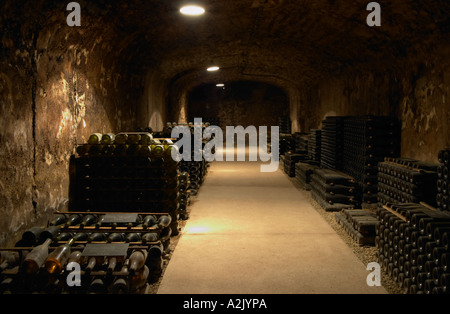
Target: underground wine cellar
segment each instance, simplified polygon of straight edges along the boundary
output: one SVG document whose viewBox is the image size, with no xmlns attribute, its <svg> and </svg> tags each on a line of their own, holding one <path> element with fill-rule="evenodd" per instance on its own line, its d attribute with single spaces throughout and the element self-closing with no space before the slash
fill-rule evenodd
<svg viewBox="0 0 450 314">
<path fill-rule="evenodd" d="M 0 292 L 9 294 L 449 294 L 450 275 L 450 56 L 450 2 L 442 0 L 394 1 L 219 0 L 123 1 L 97 0 L 59 1 L 4 0 L 0 4 Z"/>
</svg>

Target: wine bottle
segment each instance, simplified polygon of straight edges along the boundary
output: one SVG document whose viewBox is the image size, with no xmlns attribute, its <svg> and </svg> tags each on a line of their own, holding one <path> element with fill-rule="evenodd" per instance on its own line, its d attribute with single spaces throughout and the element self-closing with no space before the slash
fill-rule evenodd
<svg viewBox="0 0 450 314">
<path fill-rule="evenodd" d="M 122 233 L 111 233 L 108 237 L 107 242 L 111 243 L 112 242 L 124 242 L 125 240 L 125 235 Z"/>
<path fill-rule="evenodd" d="M 98 263 L 98 261 L 96 257 L 89 257 L 87 261 L 87 264 L 84 270 L 85 270 L 86 275 L 90 275 L 91 272 L 95 267 Z"/>
<path fill-rule="evenodd" d="M 152 155 L 156 157 L 160 157 L 163 156 L 164 150 L 164 146 L 162 145 L 152 145 L 151 148 Z"/>
<path fill-rule="evenodd" d="M 94 133 L 90 135 L 87 142 L 88 144 L 93 145 L 99 144 L 101 143 L 102 135 L 101 133 Z"/>
<path fill-rule="evenodd" d="M 114 294 L 123 294 L 128 293 L 129 289 L 129 281 L 128 281 L 122 276 L 118 277 L 117 276 L 115 280 L 113 283 L 111 288 L 111 292 Z M 127 259 L 121 269 L 120 272 L 128 275 L 128 266 L 129 260 Z"/>
<path fill-rule="evenodd" d="M 49 225 L 52 226 L 56 226 L 61 225 L 65 223 L 66 223 L 67 219 L 66 215 L 62 214 L 58 214 L 53 217 L 52 221 L 49 222 Z"/>
<path fill-rule="evenodd" d="M 139 143 L 141 139 L 141 134 L 135 133 L 128 133 L 127 145 L 128 144 L 135 145 L 139 144 Z"/>
<path fill-rule="evenodd" d="M 135 249 L 131 254 L 129 258 L 129 271 L 132 276 L 142 268 L 145 264 L 146 259 L 148 254 L 146 250 L 140 249 Z"/>
<path fill-rule="evenodd" d="M 60 233 L 60 234 L 56 236 L 54 240 L 57 241 L 67 241 L 71 239 L 72 237 L 73 239 L 73 234 L 69 232 L 64 232 Z"/>
<path fill-rule="evenodd" d="M 129 291 L 129 284 L 127 280 L 123 277 L 117 277 L 114 281 L 111 287 L 111 293 L 114 294 L 127 294 Z"/>
<path fill-rule="evenodd" d="M 117 258 L 115 257 L 110 257 L 108 260 L 108 264 L 106 272 L 107 272 L 107 275 L 111 276 L 117 266 Z"/>
<path fill-rule="evenodd" d="M 81 261 L 82 256 L 82 252 L 77 250 L 72 252 L 71 253 L 68 258 L 67 263 L 75 262 L 78 263 Z"/>
<path fill-rule="evenodd" d="M 140 147 L 138 153 L 139 156 L 144 156 L 146 157 L 151 156 L 151 146 L 149 145 L 143 145 L 141 146 Z"/>
<path fill-rule="evenodd" d="M 147 282 L 147 281 L 149 274 L 149 270 L 147 266 L 145 264 L 139 271 L 139 272 L 133 275 L 131 279 L 131 290 L 134 291 L 135 291 L 143 287 Z"/>
<path fill-rule="evenodd" d="M 151 145 L 153 138 L 153 136 L 149 133 L 142 133 L 141 135 L 140 144 L 143 145 L 147 145 L 145 146 Z"/>
<path fill-rule="evenodd" d="M 27 274 L 34 274 L 38 272 L 40 268 L 44 263 L 48 255 L 49 246 L 53 239 L 47 238 L 44 243 L 40 245 L 35 247 L 31 252 L 27 254 L 24 260 L 22 267 L 23 271 Z"/>
<path fill-rule="evenodd" d="M 47 239 L 49 239 L 54 240 L 62 226 L 60 225 L 56 225 L 58 226 L 51 226 L 48 228 L 41 232 L 39 241 L 42 243 L 43 242 Z"/>
<path fill-rule="evenodd" d="M 33 227 L 23 233 L 22 236 L 22 240 L 25 246 L 34 246 L 37 242 L 40 236 L 40 235 L 44 230 L 44 228 L 42 227 Z"/>
<path fill-rule="evenodd" d="M 132 242 L 140 242 L 142 238 L 141 237 L 140 233 L 128 233 L 125 238 L 125 242 L 129 243 Z"/>
<path fill-rule="evenodd" d="M 159 226 L 160 227 L 164 228 L 169 226 L 171 222 L 172 221 L 171 216 L 167 215 L 163 215 L 158 218 L 157 223 Z"/>
<path fill-rule="evenodd" d="M 106 133 L 102 135 L 101 139 L 101 143 L 105 145 L 110 145 L 114 143 L 115 138 L 115 134 L 111 133 Z"/>
<path fill-rule="evenodd" d="M 89 294 L 106 294 L 107 292 L 107 288 L 102 277 L 94 277 L 89 286 L 88 291 Z"/>
<path fill-rule="evenodd" d="M 88 241 L 89 237 L 89 233 L 79 232 L 73 235 L 74 242 L 75 241 Z"/>
<path fill-rule="evenodd" d="M 61 272 L 71 252 L 71 247 L 74 241 L 73 237 L 72 239 L 67 242 L 67 243 L 60 246 L 50 253 L 45 261 L 45 267 L 49 274 L 57 274 Z"/>
<path fill-rule="evenodd" d="M 148 227 L 153 225 L 157 223 L 157 218 L 153 215 L 146 215 L 143 220 L 142 224 L 144 229 L 148 229 Z"/>
<path fill-rule="evenodd" d="M 77 214 L 74 214 L 70 215 L 65 224 L 66 227 L 79 224 L 81 221 L 81 215 Z"/>
<path fill-rule="evenodd" d="M 91 214 L 86 214 L 88 215 L 85 215 L 80 223 L 80 228 L 84 228 L 86 226 L 90 226 L 96 223 L 96 218 L 95 216 Z"/>
<path fill-rule="evenodd" d="M 157 242 L 159 239 L 159 237 L 157 233 L 147 233 L 142 236 L 142 240 L 143 244 L 145 244 L 151 242 Z"/>
<path fill-rule="evenodd" d="M 88 242 L 106 242 L 108 237 L 108 235 L 104 233 L 100 233 L 98 232 L 96 233 L 92 233 L 88 238 Z"/>
</svg>

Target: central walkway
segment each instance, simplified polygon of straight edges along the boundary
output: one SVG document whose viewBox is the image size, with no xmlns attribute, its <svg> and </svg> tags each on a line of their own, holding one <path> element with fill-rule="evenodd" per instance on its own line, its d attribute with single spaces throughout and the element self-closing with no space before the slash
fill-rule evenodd
<svg viewBox="0 0 450 314">
<path fill-rule="evenodd" d="M 197 197 L 191 207 L 191 214 L 163 277 L 158 293 L 163 294 L 335 294 L 386 293 L 383 287 L 369 287 L 366 283 L 366 278 L 370 273 L 335 232 L 312 206 L 308 200 L 306 192 L 298 190 L 281 170 L 274 173 L 260 173 L 260 162 L 213 162 Z"/>
</svg>

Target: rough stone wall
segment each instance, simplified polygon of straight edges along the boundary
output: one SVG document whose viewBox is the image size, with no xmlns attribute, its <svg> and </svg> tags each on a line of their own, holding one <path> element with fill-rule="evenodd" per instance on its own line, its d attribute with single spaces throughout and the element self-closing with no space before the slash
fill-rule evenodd
<svg viewBox="0 0 450 314">
<path fill-rule="evenodd" d="M 0 197 L 0 245 L 13 243 L 24 230 L 32 225 L 45 224 L 53 209 L 65 209 L 67 205 L 69 178 L 68 161 L 77 144 L 85 142 L 92 132 L 118 132 L 136 129 L 136 110 L 143 87 L 143 80 L 135 75 L 134 68 L 127 65 L 122 58 L 121 48 L 114 45 L 114 29 L 108 30 L 108 26 L 91 24 L 87 13 L 84 22 L 91 27 L 71 28 L 66 25 L 64 3 L 50 12 L 43 2 L 8 1 L 0 9 L 0 23 L 4 31 L 1 38 L 0 75 Z"/>
<path fill-rule="evenodd" d="M 290 109 L 298 112 L 293 118 L 293 130 L 306 132 L 314 128 L 321 128 L 321 122 L 326 116 L 361 115 L 395 115 L 402 121 L 402 139 L 401 152 L 402 156 L 426 161 L 437 162 L 437 154 L 439 150 L 450 146 L 450 134 L 448 124 L 450 120 L 449 92 L 450 84 L 450 63 L 445 57 L 433 56 L 423 63 L 411 60 L 399 70 L 387 70 L 383 73 L 361 69 L 326 79 L 317 84 L 299 89 L 297 97 L 291 97 L 295 102 Z M 440 50 L 444 56 L 446 50 Z"/>
<path fill-rule="evenodd" d="M 150 71 L 146 76 L 144 87 L 144 92 L 139 106 L 138 125 L 143 128 L 150 127 L 155 131 L 161 131 L 167 122 L 167 110 L 168 94 L 167 81 L 160 76 L 158 72 L 154 71 Z"/>
</svg>

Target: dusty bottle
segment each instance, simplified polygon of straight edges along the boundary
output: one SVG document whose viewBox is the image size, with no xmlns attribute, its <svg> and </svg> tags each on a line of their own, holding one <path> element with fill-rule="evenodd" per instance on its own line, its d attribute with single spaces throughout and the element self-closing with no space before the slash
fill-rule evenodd
<svg viewBox="0 0 450 314">
<path fill-rule="evenodd" d="M 140 249 L 135 249 L 131 254 L 129 258 L 129 271 L 130 275 L 134 276 L 136 272 L 140 271 L 145 264 L 146 259 L 148 254 L 146 250 Z"/>
<path fill-rule="evenodd" d="M 125 237 L 125 242 L 129 243 L 132 242 L 139 242 L 141 241 L 141 237 L 140 233 L 128 233 Z"/>
<path fill-rule="evenodd" d="M 94 215 L 90 214 L 87 215 L 85 215 L 80 223 L 80 227 L 82 228 L 86 226 L 90 226 L 96 223 L 96 217 Z"/>
<path fill-rule="evenodd" d="M 140 144 L 143 145 L 150 145 L 153 139 L 153 136 L 149 133 L 142 133 L 141 135 Z"/>
<path fill-rule="evenodd" d="M 142 240 L 143 244 L 145 244 L 151 242 L 157 242 L 159 239 L 159 237 L 157 233 L 147 233 L 142 236 Z"/>
<path fill-rule="evenodd" d="M 53 217 L 52 221 L 50 221 L 49 225 L 52 226 L 56 226 L 61 225 L 65 223 L 66 223 L 67 219 L 66 215 L 62 214 L 57 214 L 59 215 L 55 215 L 55 217 Z"/>
<path fill-rule="evenodd" d="M 125 240 L 125 235 L 122 233 L 111 233 L 108 238 L 107 241 L 108 242 L 124 242 Z"/>
<path fill-rule="evenodd" d="M 95 277 L 91 282 L 88 289 L 88 293 L 91 294 L 103 294 L 107 293 L 107 288 L 104 281 L 102 277 Z"/>
<path fill-rule="evenodd" d="M 110 145 L 114 143 L 115 138 L 115 134 L 111 133 L 106 133 L 102 135 L 101 139 L 101 143 L 106 145 Z"/>
<path fill-rule="evenodd" d="M 145 285 L 147 281 L 149 274 L 149 269 L 145 264 L 140 270 L 140 271 L 132 276 L 131 281 L 131 290 L 134 291 L 139 289 Z"/>
<path fill-rule="evenodd" d="M 28 253 L 24 260 L 22 267 L 23 271 L 27 274 L 34 274 L 38 272 L 40 268 L 44 263 L 48 255 L 49 246 L 52 241 L 49 237 L 48 239 L 46 239 L 44 243 L 40 245 L 35 247 L 30 253 Z"/>
<path fill-rule="evenodd" d="M 44 230 L 44 228 L 42 227 L 33 227 L 23 233 L 22 236 L 22 240 L 24 244 L 25 245 L 34 246 L 37 242 L 40 236 L 40 235 Z"/>
<path fill-rule="evenodd" d="M 57 226 L 51 226 L 48 228 L 41 232 L 39 241 L 42 243 L 43 242 L 47 239 L 49 239 L 54 240 L 62 226 L 60 225 Z"/>
<path fill-rule="evenodd" d="M 101 143 L 102 135 L 101 133 L 94 133 L 90 135 L 88 140 L 88 144 L 95 145 L 95 144 L 99 144 Z"/>
<path fill-rule="evenodd" d="M 172 221 L 171 216 L 167 215 L 163 215 L 158 218 L 157 223 L 159 226 L 160 227 L 168 227 Z"/>
<path fill-rule="evenodd" d="M 76 225 L 80 223 L 82 218 L 81 215 L 77 214 L 72 214 L 74 215 L 70 215 L 65 224 L 66 227 Z"/>
<path fill-rule="evenodd" d="M 108 260 L 108 264 L 107 269 L 106 271 L 108 275 L 112 275 L 112 274 L 117 266 L 118 265 L 117 258 L 115 257 L 110 257 Z"/>
<path fill-rule="evenodd" d="M 71 252 L 71 245 L 73 244 L 74 240 L 72 237 L 67 243 L 62 245 L 57 248 L 52 252 L 49 254 L 45 262 L 45 267 L 49 274 L 56 274 L 61 272 Z"/>
<path fill-rule="evenodd" d="M 157 218 L 153 215 L 146 215 L 143 220 L 143 221 L 142 225 L 144 229 L 146 229 L 151 226 L 157 223 Z"/>
</svg>

